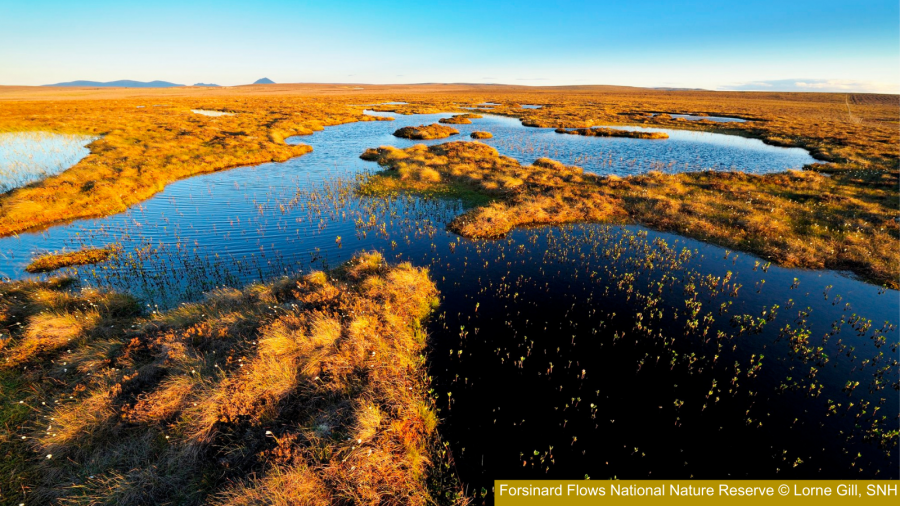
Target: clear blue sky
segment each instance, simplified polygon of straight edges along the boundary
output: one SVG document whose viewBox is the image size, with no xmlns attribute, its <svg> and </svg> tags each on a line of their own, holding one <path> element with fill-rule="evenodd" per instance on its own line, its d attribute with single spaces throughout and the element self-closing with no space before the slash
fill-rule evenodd
<svg viewBox="0 0 900 506">
<path fill-rule="evenodd" d="M 612 2 L 451 1 L 397 2 L 323 0 L 314 2 L 261 0 L 253 1 L 102 1 L 0 0 L 0 84 L 35 85 L 74 80 L 158 79 L 180 83 L 244 84 L 265 76 L 277 82 L 347 82 L 370 83 L 483 82 L 537 85 L 564 84 L 607 84 L 738 89 L 790 89 L 900 92 L 900 12 L 897 1 L 662 1 L 623 0 Z"/>
</svg>

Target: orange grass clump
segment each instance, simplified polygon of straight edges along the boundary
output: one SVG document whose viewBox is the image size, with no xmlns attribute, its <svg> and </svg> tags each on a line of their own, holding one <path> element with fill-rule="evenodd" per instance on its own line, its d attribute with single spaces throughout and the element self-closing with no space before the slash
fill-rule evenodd
<svg viewBox="0 0 900 506">
<path fill-rule="evenodd" d="M 450 136 L 459 134 L 458 130 L 438 124 L 427 125 L 429 126 L 422 125 L 415 127 L 403 127 L 392 134 L 397 137 L 418 140 L 429 140 L 445 138 Z"/>
<path fill-rule="evenodd" d="M 482 118 L 482 115 L 476 114 L 467 113 L 453 116 L 449 118 L 443 118 L 439 120 L 439 123 L 448 124 L 472 124 L 471 119 L 475 119 Z"/>
<path fill-rule="evenodd" d="M 598 137 L 617 137 L 643 139 L 668 139 L 669 135 L 664 132 L 650 132 L 642 131 L 622 130 L 606 128 L 579 128 L 572 130 L 568 130 L 564 128 L 559 128 L 555 130 L 556 133 Z"/>
<path fill-rule="evenodd" d="M 23 387 L 15 392 L 33 408 L 19 413 L 17 403 L 5 402 L 0 409 L 9 431 L 26 436 L 26 442 L 0 440 L 0 446 L 16 472 L 0 477 L 4 492 L 28 490 L 28 501 L 42 504 L 75 502 L 129 505 L 170 503 L 267 504 L 422 504 L 466 502 L 457 484 L 436 490 L 433 483 L 458 483 L 453 479 L 435 477 L 450 468 L 439 452 L 436 409 L 427 391 L 424 351 L 427 340 L 420 323 L 435 306 L 437 293 L 425 270 L 406 264 L 388 266 L 378 253 L 362 254 L 338 269 L 241 289 L 219 289 L 200 302 L 142 317 L 131 298 L 103 292 L 69 292 L 60 280 L 0 284 L 0 331 L 5 337 L 0 348 L 0 376 Z"/>
<path fill-rule="evenodd" d="M 789 171 L 781 174 L 753 175 L 737 172 L 705 172 L 668 175 L 656 172 L 626 178 L 597 176 L 549 159 L 540 159 L 529 166 L 522 166 L 515 159 L 499 155 L 494 148 L 475 142 L 452 142 L 429 147 L 418 145 L 402 150 L 390 147 L 367 150 L 362 158 L 375 161 L 389 169 L 370 178 L 361 188 L 368 194 L 389 193 L 402 190 L 418 191 L 451 183 L 461 184 L 497 200 L 468 211 L 451 222 L 450 229 L 466 237 L 489 238 L 502 236 L 517 226 L 557 224 L 576 222 L 635 222 L 751 252 L 784 266 L 849 270 L 869 280 L 892 287 L 898 287 L 900 249 L 895 196 L 897 180 L 888 173 L 874 172 L 866 176 L 845 172 L 828 177 L 813 171 Z"/>
<path fill-rule="evenodd" d="M 470 134 L 470 137 L 474 139 L 489 139 L 493 137 L 492 133 L 484 131 L 475 131 Z"/>
<path fill-rule="evenodd" d="M 69 266 L 84 265 L 98 263 L 106 261 L 120 249 L 116 247 L 107 247 L 105 248 L 88 248 L 73 252 L 53 253 L 41 256 L 35 259 L 25 267 L 25 271 L 31 273 L 37 273 L 48 272 Z"/>
</svg>

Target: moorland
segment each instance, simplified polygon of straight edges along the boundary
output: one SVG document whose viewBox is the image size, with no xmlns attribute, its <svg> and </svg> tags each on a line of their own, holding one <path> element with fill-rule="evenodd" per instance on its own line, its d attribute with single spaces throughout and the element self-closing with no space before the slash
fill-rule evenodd
<svg viewBox="0 0 900 506">
<path fill-rule="evenodd" d="M 439 304 L 436 281 L 427 269 L 404 263 L 390 265 L 379 253 L 361 253 L 336 269 L 211 292 L 204 300 L 159 310 L 128 294 L 97 287 L 79 287 L 71 271 L 0 284 L 0 494 L 0 498 L 63 504 L 144 504 L 150 502 L 242 504 L 345 503 L 466 503 L 471 495 L 455 474 L 452 453 L 441 438 L 440 417 L 427 370 L 429 340 L 423 325 Z M 549 158 L 513 159 L 476 140 L 397 148 L 373 146 L 359 155 L 384 169 L 359 180 L 354 194 L 391 199 L 413 194 L 468 201 L 468 207 L 448 223 L 450 232 L 479 241 L 495 241 L 523 228 L 581 223 L 635 224 L 756 255 L 779 266 L 837 270 L 892 290 L 900 280 L 900 155 L 900 99 L 897 95 L 672 91 L 619 87 L 268 85 L 229 88 L 113 89 L 0 87 L 0 132 L 49 132 L 92 136 L 89 155 L 65 172 L 0 194 L 0 236 L 22 235 L 84 218 L 108 216 L 147 200 L 176 180 L 310 154 L 302 139 L 329 126 L 390 119 L 364 114 L 367 109 L 397 115 L 459 112 L 448 124 L 467 124 L 487 113 L 515 118 L 527 126 L 560 129 L 560 135 L 636 137 L 643 142 L 665 142 L 662 136 L 623 134 L 614 128 L 632 126 L 701 131 L 755 138 L 771 145 L 805 148 L 820 162 L 795 170 L 757 175 L 734 171 L 651 172 L 630 176 L 597 175 Z M 112 248 L 36 257 L 35 272 L 108 259 L 120 253 Z M 822 356 L 803 336 L 789 339 L 812 362 Z M 672 114 L 738 117 L 746 122 L 689 121 Z M 876 436 L 888 449 L 896 447 L 896 429 Z M 890 379 L 896 374 L 896 360 L 878 371 Z M 749 368 L 756 375 L 761 357 L 753 356 Z M 440 138 L 454 129 L 435 123 Z M 219 116 L 198 115 L 194 110 L 226 112 Z M 284 140 L 301 135 L 298 145 Z M 658 261 L 645 270 L 664 268 Z"/>
</svg>

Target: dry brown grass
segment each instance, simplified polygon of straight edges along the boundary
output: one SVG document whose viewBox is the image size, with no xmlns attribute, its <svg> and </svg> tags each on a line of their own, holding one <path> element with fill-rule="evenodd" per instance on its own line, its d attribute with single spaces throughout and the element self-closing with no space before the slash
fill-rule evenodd
<svg viewBox="0 0 900 506">
<path fill-rule="evenodd" d="M 41 256 L 35 259 L 24 268 L 28 273 L 40 273 L 53 271 L 64 267 L 91 264 L 103 262 L 107 260 L 120 250 L 116 247 L 107 247 L 105 248 L 88 248 L 73 252 L 53 253 Z"/>
<path fill-rule="evenodd" d="M 484 131 L 476 131 L 471 133 L 470 137 L 474 139 L 489 139 L 493 137 L 492 133 Z"/>
<path fill-rule="evenodd" d="M 393 133 L 394 136 L 404 138 L 418 140 L 425 140 L 440 139 L 459 134 L 458 130 L 438 124 L 422 125 L 416 127 L 404 127 L 399 129 Z"/>
<path fill-rule="evenodd" d="M 489 238 L 502 236 L 517 226 L 582 222 L 636 222 L 753 253 L 785 266 L 849 270 L 873 282 L 897 288 L 900 271 L 896 193 L 897 177 L 889 172 L 872 172 L 862 175 L 841 171 L 829 177 L 813 171 L 798 171 L 760 176 L 729 172 L 708 172 L 668 175 L 657 172 L 626 178 L 596 176 L 551 160 L 541 159 L 526 167 L 483 144 L 468 142 L 452 142 L 430 147 L 419 145 L 404 150 L 388 147 L 368 150 L 362 158 L 376 161 L 390 170 L 371 178 L 362 189 L 369 194 L 409 190 L 418 191 L 452 182 L 462 184 L 498 200 L 471 210 L 451 221 L 450 229 L 465 236 Z"/>
<path fill-rule="evenodd" d="M 212 293 L 205 301 L 145 317 L 123 311 L 115 294 L 91 292 L 69 293 L 60 281 L 3 284 L 3 333 L 9 332 L 0 363 L 0 374 L 15 376 L 32 387 L 28 420 L 10 430 L 27 438 L 6 442 L 22 462 L 14 476 L 2 476 L 3 487 L 26 487 L 32 502 L 59 504 L 430 504 L 448 492 L 462 502 L 459 487 L 433 490 L 435 475 L 447 468 L 437 458 L 437 418 L 427 390 L 424 367 L 426 337 L 419 323 L 436 305 L 436 291 L 425 270 L 405 264 L 388 267 L 379 254 L 363 254 L 337 270 L 239 290 L 225 289 Z"/>
</svg>

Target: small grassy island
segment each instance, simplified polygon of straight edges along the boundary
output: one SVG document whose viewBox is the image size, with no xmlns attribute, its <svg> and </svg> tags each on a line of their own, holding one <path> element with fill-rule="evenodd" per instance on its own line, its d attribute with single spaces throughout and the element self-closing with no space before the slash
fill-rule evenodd
<svg viewBox="0 0 900 506">
<path fill-rule="evenodd" d="M 482 115 L 476 114 L 467 113 L 467 114 L 456 115 L 449 118 L 443 118 L 439 120 L 439 123 L 448 124 L 472 124 L 471 119 L 478 119 L 483 117 Z"/>
<path fill-rule="evenodd" d="M 397 137 L 418 140 L 428 140 L 445 138 L 459 134 L 459 131 L 453 128 L 437 124 L 432 124 L 427 126 L 423 125 L 416 127 L 403 127 L 392 134 Z"/>
<path fill-rule="evenodd" d="M 614 129 L 606 128 L 578 128 L 573 130 L 569 130 L 564 128 L 557 128 L 555 132 L 561 134 L 566 134 L 597 137 L 617 137 L 643 139 L 668 139 L 669 135 L 664 132 L 652 132 Z"/>
<path fill-rule="evenodd" d="M 107 260 L 120 250 L 116 247 L 107 247 L 105 248 L 89 248 L 72 252 L 54 253 L 43 255 L 33 260 L 25 269 L 28 273 L 40 273 L 52 271 L 66 267 L 99 263 Z"/>
</svg>

